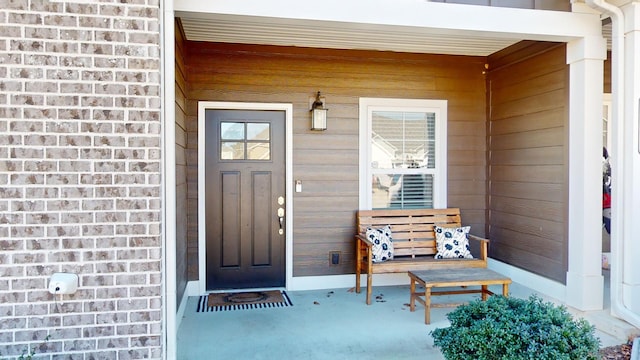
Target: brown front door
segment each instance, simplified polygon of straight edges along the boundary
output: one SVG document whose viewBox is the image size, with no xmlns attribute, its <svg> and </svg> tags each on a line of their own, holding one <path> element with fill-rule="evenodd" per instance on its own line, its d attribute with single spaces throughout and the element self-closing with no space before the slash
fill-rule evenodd
<svg viewBox="0 0 640 360">
<path fill-rule="evenodd" d="M 284 222 L 285 168 L 285 111 L 221 110 L 206 110 L 205 123 L 205 140 L 206 244 L 207 290 L 273 287 L 285 286 L 285 226 Z"/>
</svg>

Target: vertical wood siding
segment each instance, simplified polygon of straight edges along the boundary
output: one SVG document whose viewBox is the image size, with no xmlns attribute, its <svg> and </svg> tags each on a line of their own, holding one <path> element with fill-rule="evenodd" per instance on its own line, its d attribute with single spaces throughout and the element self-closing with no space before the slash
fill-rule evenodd
<svg viewBox="0 0 640 360">
<path fill-rule="evenodd" d="M 303 192 L 294 194 L 293 204 L 294 208 L 294 276 L 324 275 L 353 273 L 355 213 L 358 208 L 359 178 L 358 109 L 360 97 L 375 97 L 448 100 L 449 164 L 449 206 L 462 208 L 464 222 L 472 226 L 476 233 L 483 235 L 485 230 L 486 192 L 485 90 L 484 57 L 472 57 L 333 50 L 185 42 L 185 55 L 189 98 L 187 110 L 190 154 L 195 154 L 197 143 L 197 100 L 293 103 L 293 178 L 303 182 Z M 328 107 L 328 131 L 316 132 L 310 131 L 309 100 L 317 91 L 321 91 Z M 188 155 L 189 190 L 197 188 L 197 155 Z M 329 251 L 342 251 L 342 265 L 330 266 Z M 189 215 L 197 214 L 197 204 L 189 202 Z M 197 235 L 190 231 L 190 248 L 197 244 Z M 197 262 L 197 255 L 190 252 L 190 263 Z"/>
<path fill-rule="evenodd" d="M 567 269 L 567 177 L 568 67 L 565 63 L 565 44 L 521 43 L 489 57 L 490 68 L 488 85 L 490 94 L 489 147 L 490 151 L 489 173 L 490 185 L 490 257 L 564 283 Z"/>
</svg>

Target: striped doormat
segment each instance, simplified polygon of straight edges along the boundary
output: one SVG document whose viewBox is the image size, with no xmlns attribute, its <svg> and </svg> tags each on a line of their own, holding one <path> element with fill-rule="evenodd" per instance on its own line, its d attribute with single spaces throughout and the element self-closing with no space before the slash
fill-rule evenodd
<svg viewBox="0 0 640 360">
<path fill-rule="evenodd" d="M 259 291 L 245 292 L 223 293 L 214 293 L 207 295 L 200 296 L 197 307 L 197 312 L 213 312 L 265 308 L 274 308 L 294 306 L 285 291 L 274 290 L 272 291 Z"/>
</svg>

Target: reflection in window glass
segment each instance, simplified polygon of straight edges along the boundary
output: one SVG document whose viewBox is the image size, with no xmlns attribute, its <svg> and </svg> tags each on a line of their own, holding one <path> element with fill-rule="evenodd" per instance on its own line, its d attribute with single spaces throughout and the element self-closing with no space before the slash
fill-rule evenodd
<svg viewBox="0 0 640 360">
<path fill-rule="evenodd" d="M 263 143 L 247 143 L 247 159 L 252 160 L 270 160 L 270 144 L 267 142 Z"/>
<path fill-rule="evenodd" d="M 429 112 L 374 111 L 372 115 L 372 167 L 385 169 L 404 168 L 435 168 L 435 113 Z"/>
<path fill-rule="evenodd" d="M 433 190 L 434 180 L 432 174 L 373 174 L 372 199 L 372 209 L 397 208 L 405 209 L 410 208 L 433 208 Z"/>
<path fill-rule="evenodd" d="M 244 142 L 232 142 L 226 141 L 221 143 L 220 156 L 221 160 L 245 160 Z"/>
<path fill-rule="evenodd" d="M 247 123 L 247 140 L 259 140 L 266 141 L 270 140 L 270 124 L 266 123 Z"/>
<path fill-rule="evenodd" d="M 432 112 L 388 111 L 373 111 L 371 121 L 371 161 L 372 183 L 372 208 L 376 209 L 393 208 L 434 208 L 434 186 L 436 125 L 436 114 Z"/>
<path fill-rule="evenodd" d="M 221 122 L 220 126 L 221 130 L 220 132 L 221 136 L 221 139 L 226 140 L 244 140 L 245 138 L 244 123 L 230 122 Z"/>
</svg>

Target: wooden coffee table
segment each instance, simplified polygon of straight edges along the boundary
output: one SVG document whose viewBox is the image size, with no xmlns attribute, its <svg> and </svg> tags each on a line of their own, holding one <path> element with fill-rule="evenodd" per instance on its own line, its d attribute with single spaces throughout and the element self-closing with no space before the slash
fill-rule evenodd
<svg viewBox="0 0 640 360">
<path fill-rule="evenodd" d="M 504 296 L 508 296 L 508 288 L 512 280 L 505 276 L 491 270 L 484 268 L 460 268 L 458 269 L 444 269 L 420 271 L 409 271 L 408 274 L 411 280 L 410 287 L 410 311 L 415 311 L 415 302 L 417 301 L 425 306 L 425 323 L 430 325 L 430 311 L 432 307 L 448 307 L 461 305 L 460 303 L 456 304 L 431 304 L 431 296 L 457 294 L 480 293 L 484 302 L 488 295 L 493 295 L 492 291 L 488 290 L 488 285 L 502 285 L 502 292 Z M 470 289 L 437 291 L 432 291 L 432 288 L 443 287 L 461 287 L 473 286 L 480 286 L 480 289 Z M 426 291 L 422 292 L 416 292 L 416 284 L 422 285 Z"/>
</svg>

